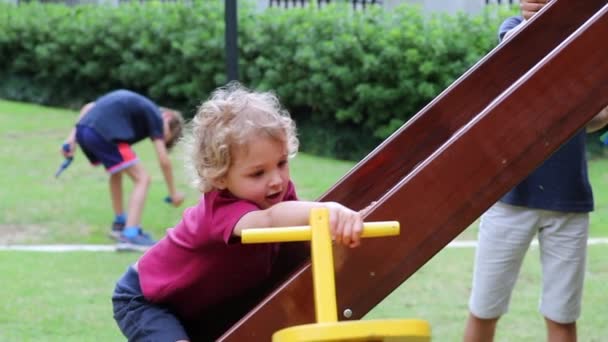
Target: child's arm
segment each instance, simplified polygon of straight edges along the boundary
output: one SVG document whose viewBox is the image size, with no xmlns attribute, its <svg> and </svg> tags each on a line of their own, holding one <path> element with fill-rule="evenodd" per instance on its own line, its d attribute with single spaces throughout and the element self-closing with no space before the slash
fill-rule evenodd
<svg viewBox="0 0 608 342">
<path fill-rule="evenodd" d="M 550 0 L 521 0 L 520 5 L 521 13 L 524 19 L 526 20 L 530 19 L 530 18 L 544 7 Z"/>
<path fill-rule="evenodd" d="M 64 143 L 69 148 L 62 148 L 62 153 L 66 158 L 73 157 L 76 149 L 75 137 L 76 133 L 76 127 L 74 126 L 68 135 Z M 79 115 L 76 121 L 77 124 L 87 112 L 91 110 L 95 103 L 91 102 L 92 103 L 88 103 L 81 108 Z"/>
<path fill-rule="evenodd" d="M 604 127 L 608 122 L 608 106 L 601 111 L 593 117 L 587 125 L 585 130 L 589 133 L 597 131 Z"/>
<path fill-rule="evenodd" d="M 165 146 L 165 142 L 161 139 L 153 139 L 153 143 L 157 154 L 158 161 L 166 183 L 168 189 L 169 195 L 171 198 L 171 203 L 174 207 L 178 207 L 184 200 L 184 195 L 176 191 L 172 170 L 171 162 L 169 158 L 167 150 Z"/>
<path fill-rule="evenodd" d="M 277 204 L 267 209 L 250 212 L 244 215 L 236 224 L 233 234 L 240 237 L 242 229 L 266 227 L 280 227 L 306 225 L 309 223 L 309 216 L 311 208 L 321 207 L 325 207 L 329 209 L 330 217 L 329 216 L 332 238 L 337 242 L 352 247 L 357 247 L 360 243 L 360 238 L 363 228 L 363 220 L 361 214 L 335 202 L 317 202 L 295 201 L 285 201 Z"/>
</svg>

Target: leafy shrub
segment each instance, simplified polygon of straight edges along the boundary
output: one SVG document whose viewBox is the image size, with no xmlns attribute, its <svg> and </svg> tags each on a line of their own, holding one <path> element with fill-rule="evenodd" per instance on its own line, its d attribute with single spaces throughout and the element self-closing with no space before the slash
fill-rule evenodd
<svg viewBox="0 0 608 342">
<path fill-rule="evenodd" d="M 495 45 L 497 25 L 511 12 L 495 7 L 477 16 L 437 14 L 425 17 L 418 7 L 404 5 L 389 12 L 373 6 L 364 11 L 352 11 L 348 5 L 334 5 L 286 10 L 275 8 L 256 13 L 252 2 L 242 1 L 239 5 L 239 63 L 241 80 L 251 88 L 275 91 L 298 122 L 303 150 L 345 159 L 359 159 L 399 127 Z M 188 115 L 192 115 L 198 103 L 207 97 L 213 89 L 226 83 L 225 69 L 223 1 L 198 1 L 191 4 L 180 2 L 162 2 L 128 3 L 116 7 L 87 5 L 71 6 L 32 3 L 18 5 L 0 4 L 0 96 L 30 102 L 75 107 L 113 88 L 129 88 L 146 94 L 160 103 L 182 109 Z"/>
</svg>

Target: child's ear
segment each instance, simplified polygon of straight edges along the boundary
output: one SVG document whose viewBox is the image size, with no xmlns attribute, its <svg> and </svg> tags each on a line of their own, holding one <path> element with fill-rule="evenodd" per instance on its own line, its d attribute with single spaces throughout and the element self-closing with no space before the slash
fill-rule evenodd
<svg viewBox="0 0 608 342">
<path fill-rule="evenodd" d="M 225 177 L 221 177 L 212 181 L 212 185 L 217 189 L 222 190 L 226 189 L 226 182 Z"/>
</svg>

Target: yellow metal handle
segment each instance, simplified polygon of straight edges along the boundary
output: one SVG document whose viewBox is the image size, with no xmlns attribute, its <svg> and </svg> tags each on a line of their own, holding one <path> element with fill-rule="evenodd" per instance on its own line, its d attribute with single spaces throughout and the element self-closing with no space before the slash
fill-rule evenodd
<svg viewBox="0 0 608 342">
<path fill-rule="evenodd" d="M 292 227 L 258 228 L 246 229 L 242 230 L 241 242 L 246 244 L 259 243 L 280 242 L 303 241 L 311 241 L 311 226 L 294 226 Z M 398 221 L 379 221 L 364 223 L 361 238 L 368 238 L 399 235 L 400 231 L 400 225 Z"/>
</svg>

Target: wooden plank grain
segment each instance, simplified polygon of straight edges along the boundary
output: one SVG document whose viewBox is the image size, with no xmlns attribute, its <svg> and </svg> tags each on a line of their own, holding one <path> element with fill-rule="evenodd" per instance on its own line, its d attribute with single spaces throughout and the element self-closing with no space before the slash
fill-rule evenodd
<svg viewBox="0 0 608 342">
<path fill-rule="evenodd" d="M 403 232 L 400 238 L 370 240 L 357 250 L 335 249 L 339 311 L 349 308 L 353 313 L 352 319 L 360 318 L 449 242 L 503 193 L 520 180 L 588 120 L 602 104 L 599 92 L 606 93 L 606 49 L 592 49 L 606 33 L 605 6 L 592 30 L 574 36 L 553 53 L 552 57 L 520 79 L 523 75 L 587 18 L 607 2 L 558 0 L 520 33 L 491 53 L 371 154 L 323 196 L 322 200 L 338 200 L 353 207 L 361 207 L 373 200 L 380 200 L 367 219 L 374 220 L 398 219 L 402 224 Z M 274 331 L 289 326 L 312 322 L 314 318 L 309 265 L 305 265 L 219 339 L 227 341 L 268 341 Z M 525 92 L 534 89 L 544 89 L 534 93 L 535 99 L 526 97 Z M 519 78 L 519 82 L 507 90 Z"/>
</svg>

